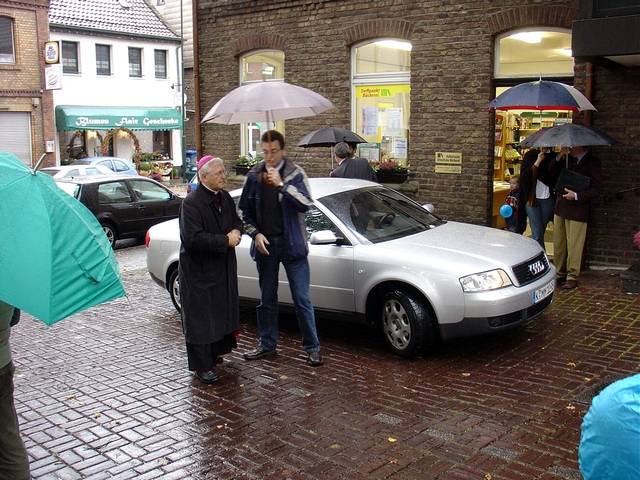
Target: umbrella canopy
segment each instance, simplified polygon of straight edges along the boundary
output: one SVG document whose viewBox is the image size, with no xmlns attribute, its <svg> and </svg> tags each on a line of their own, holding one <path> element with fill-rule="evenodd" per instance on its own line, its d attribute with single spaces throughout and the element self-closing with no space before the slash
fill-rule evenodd
<svg viewBox="0 0 640 480">
<path fill-rule="evenodd" d="M 520 146 L 522 147 L 529 148 L 533 147 L 534 144 L 540 136 L 546 132 L 551 127 L 545 127 L 540 129 L 525 137 L 524 140 L 520 140 Z"/>
<path fill-rule="evenodd" d="M 524 140 L 521 145 L 527 147 L 548 147 L 563 146 L 567 147 L 586 146 L 609 145 L 616 143 L 614 139 L 605 134 L 590 127 L 578 124 L 565 124 L 546 129 L 537 137 L 532 139 L 533 135 Z"/>
<path fill-rule="evenodd" d="M 355 143 L 367 143 L 367 140 L 366 140 L 350 130 L 334 127 L 325 127 L 306 134 L 298 143 L 297 146 L 302 147 L 331 147 L 340 142 Z"/>
<path fill-rule="evenodd" d="M 61 190 L 48 174 L 31 171 L 11 153 L 0 151 L 0 216 L 2 223 L 0 230 L 0 300 L 22 309 L 49 325 L 81 310 L 125 295 L 114 253 L 101 227 L 92 213 L 77 200 Z"/>
<path fill-rule="evenodd" d="M 238 124 L 244 122 L 270 122 L 316 115 L 335 107 L 328 99 L 308 89 L 281 81 L 264 81 L 241 86 L 231 91 L 216 103 L 203 118 L 202 123 Z"/>
<path fill-rule="evenodd" d="M 587 98 L 579 91 L 573 87 L 559 82 L 540 80 L 536 81 L 520 84 L 510 88 L 491 101 L 490 108 L 501 110 L 569 110 L 575 111 L 590 110 L 596 110 Z"/>
</svg>

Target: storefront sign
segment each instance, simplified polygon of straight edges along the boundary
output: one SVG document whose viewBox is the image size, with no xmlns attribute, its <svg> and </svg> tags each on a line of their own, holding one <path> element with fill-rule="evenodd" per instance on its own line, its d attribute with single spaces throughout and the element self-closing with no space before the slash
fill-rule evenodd
<svg viewBox="0 0 640 480">
<path fill-rule="evenodd" d="M 411 87 L 407 84 L 389 84 L 385 85 L 370 85 L 356 86 L 356 98 L 377 98 L 392 97 L 401 93 L 410 93 Z"/>
<path fill-rule="evenodd" d="M 109 130 L 115 128 L 126 128 L 134 130 L 163 130 L 180 129 L 182 124 L 179 110 L 171 108 L 137 107 L 92 107 L 58 106 L 56 110 L 56 122 L 58 130 Z"/>
<path fill-rule="evenodd" d="M 435 164 L 462 165 L 462 153 L 458 152 L 435 152 Z"/>
<path fill-rule="evenodd" d="M 435 168 L 435 173 L 461 174 L 462 169 L 461 165 L 436 165 Z"/>
<path fill-rule="evenodd" d="M 55 41 L 46 41 L 44 48 L 44 56 L 46 64 L 56 64 L 60 62 L 60 46 L 59 42 Z"/>
<path fill-rule="evenodd" d="M 58 65 L 53 65 L 45 68 L 45 90 L 54 90 L 62 88 L 62 80 L 63 76 L 62 67 L 59 63 Z"/>
</svg>

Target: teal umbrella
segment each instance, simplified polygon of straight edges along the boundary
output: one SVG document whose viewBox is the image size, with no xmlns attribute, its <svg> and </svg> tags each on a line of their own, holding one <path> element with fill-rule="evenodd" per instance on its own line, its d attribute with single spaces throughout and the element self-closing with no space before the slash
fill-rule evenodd
<svg viewBox="0 0 640 480">
<path fill-rule="evenodd" d="M 61 190 L 49 175 L 29 169 L 11 153 L 0 151 L 0 300 L 24 310 L 49 325 L 84 309 L 125 295 L 114 253 L 101 227 L 91 212 L 77 200 Z"/>
</svg>

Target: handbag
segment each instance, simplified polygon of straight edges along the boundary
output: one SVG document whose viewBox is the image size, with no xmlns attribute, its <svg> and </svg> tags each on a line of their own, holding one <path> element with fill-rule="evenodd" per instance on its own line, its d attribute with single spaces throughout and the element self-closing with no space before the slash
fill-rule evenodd
<svg viewBox="0 0 640 480">
<path fill-rule="evenodd" d="M 580 192 L 590 187 L 590 177 L 586 176 L 574 171 L 565 168 L 561 171 L 554 188 L 557 193 L 561 194 L 565 194 L 565 187 L 575 192 Z"/>
</svg>

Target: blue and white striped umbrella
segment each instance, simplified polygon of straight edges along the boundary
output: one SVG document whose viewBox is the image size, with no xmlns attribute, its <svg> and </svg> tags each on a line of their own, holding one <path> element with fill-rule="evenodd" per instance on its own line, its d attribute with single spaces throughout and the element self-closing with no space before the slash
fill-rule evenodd
<svg viewBox="0 0 640 480">
<path fill-rule="evenodd" d="M 490 102 L 489 107 L 498 110 L 566 110 L 579 111 L 596 109 L 584 95 L 574 87 L 559 82 L 539 80 L 517 85 L 508 89 Z"/>
</svg>

